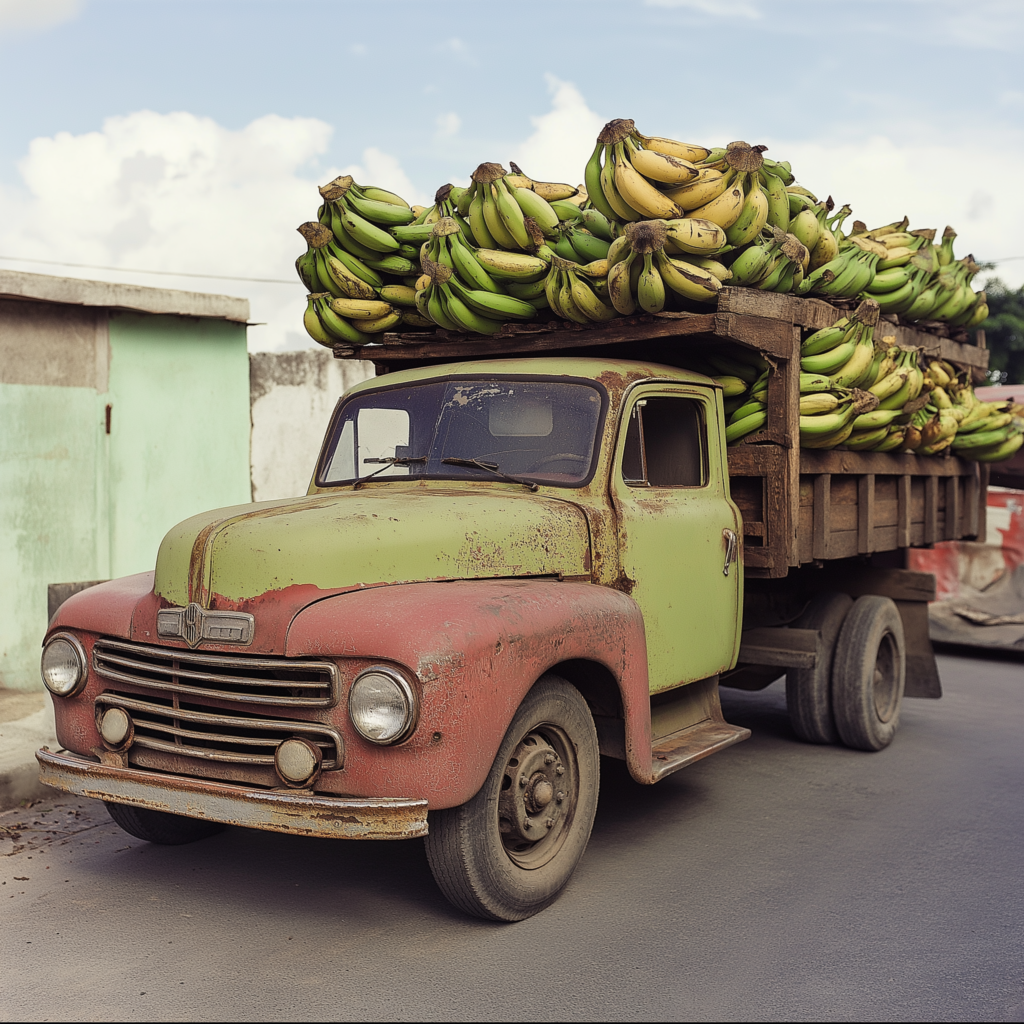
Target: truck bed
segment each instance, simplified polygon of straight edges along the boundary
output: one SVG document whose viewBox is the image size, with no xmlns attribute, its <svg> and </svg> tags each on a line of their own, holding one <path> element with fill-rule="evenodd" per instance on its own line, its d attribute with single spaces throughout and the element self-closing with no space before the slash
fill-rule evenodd
<svg viewBox="0 0 1024 1024">
<path fill-rule="evenodd" d="M 383 334 L 381 344 L 359 347 L 336 345 L 335 357 L 373 361 L 378 373 L 462 359 L 569 354 L 652 360 L 682 367 L 709 344 L 722 351 L 734 345 L 759 351 L 775 367 L 769 378 L 767 423 L 728 453 L 732 495 L 743 514 L 745 571 L 749 577 L 778 578 L 803 565 L 983 535 L 989 467 L 955 457 L 799 449 L 799 359 L 801 330 L 828 327 L 847 310 L 821 300 L 727 287 L 720 293 L 717 310 L 622 317 L 608 324 L 579 325 L 557 320 L 506 325 L 498 335 L 486 338 L 442 331 Z M 909 329 L 883 317 L 875 331 L 878 337 L 895 335 L 898 344 L 944 359 L 982 379 L 990 355 L 986 349 L 949 336 L 948 327 L 934 324 L 934 330 Z"/>
</svg>

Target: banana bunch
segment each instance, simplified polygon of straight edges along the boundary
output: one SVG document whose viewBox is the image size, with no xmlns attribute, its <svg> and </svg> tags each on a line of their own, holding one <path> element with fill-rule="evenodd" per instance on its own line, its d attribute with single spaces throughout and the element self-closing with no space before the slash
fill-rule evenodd
<svg viewBox="0 0 1024 1024">
<path fill-rule="evenodd" d="M 597 260 L 585 266 L 580 266 L 577 262 L 556 256 L 551 259 L 551 267 L 544 281 L 544 295 L 548 306 L 558 316 L 580 324 L 604 322 L 616 318 L 619 314 L 616 308 L 607 301 L 608 293 L 607 281 L 608 269 L 607 259 Z"/>
<path fill-rule="evenodd" d="M 590 202 L 609 220 L 632 222 L 648 219 L 673 219 L 685 216 L 685 209 L 670 196 L 673 191 L 696 183 L 701 173 L 694 161 L 705 159 L 710 154 L 708 149 L 660 138 L 646 137 L 637 132 L 632 119 L 615 119 L 604 126 L 584 173 L 585 186 Z"/>
<path fill-rule="evenodd" d="M 673 296 L 703 303 L 714 301 L 722 286 L 721 274 L 724 268 L 717 272 L 667 255 L 666 244 L 670 238 L 685 244 L 695 244 L 689 232 L 674 233 L 677 221 L 648 220 L 627 223 L 623 234 L 611 244 L 606 258 L 608 296 L 614 309 L 622 315 L 631 315 L 640 310 L 647 313 L 660 313 Z"/>
<path fill-rule="evenodd" d="M 982 403 L 971 390 L 969 397 L 971 403 L 959 425 L 950 447 L 956 455 L 982 462 L 999 462 L 1012 458 L 1024 443 L 1024 407 L 1007 403 Z"/>
<path fill-rule="evenodd" d="M 471 174 L 471 186 L 458 194 L 455 213 L 468 224 L 467 240 L 480 247 L 513 251 L 532 251 L 538 246 L 538 235 L 553 238 L 557 236 L 561 218 L 559 209 L 552 205 L 575 197 L 579 190 L 570 185 L 534 181 L 521 173 L 510 174 L 499 163 L 483 163 Z M 569 208 L 578 212 L 578 207 L 569 203 Z"/>
<path fill-rule="evenodd" d="M 310 292 L 303 318 L 304 328 L 315 341 L 329 347 L 340 342 L 355 345 L 365 344 L 373 340 L 373 335 L 395 328 L 402 322 L 410 326 L 426 326 L 413 310 L 415 290 L 406 283 L 386 283 L 379 274 L 339 247 L 331 229 L 318 222 L 307 222 L 298 229 L 307 242 L 307 252 L 298 258 L 296 265 L 300 278 Z"/>
<path fill-rule="evenodd" d="M 458 221 L 453 217 L 442 217 L 432 225 L 431 240 L 424 244 L 420 257 L 423 273 L 416 283 L 414 305 L 420 316 L 446 330 L 491 335 L 497 333 L 505 322 L 529 320 L 536 315 L 537 307 L 529 299 L 512 296 L 495 277 L 495 272 L 481 256 L 481 251 L 465 240 Z M 526 266 L 533 273 L 546 274 L 549 265 L 545 260 L 524 254 L 497 252 L 495 262 L 513 266 L 531 260 Z"/>
<path fill-rule="evenodd" d="M 739 286 L 755 287 L 761 290 L 788 293 L 802 281 L 809 254 L 804 244 L 794 235 L 773 224 L 770 235 L 766 230 L 754 244 L 749 245 L 733 258 L 730 268 L 733 282 Z"/>
<path fill-rule="evenodd" d="M 409 225 L 416 219 L 410 206 L 398 196 L 384 190 L 356 185 L 351 176 L 343 175 L 318 189 L 324 201 L 318 213 L 319 222 L 331 228 L 339 247 L 373 270 L 397 276 L 407 276 L 418 271 L 415 262 L 417 251 L 413 244 L 400 242 L 392 232 L 393 228 Z"/>
</svg>

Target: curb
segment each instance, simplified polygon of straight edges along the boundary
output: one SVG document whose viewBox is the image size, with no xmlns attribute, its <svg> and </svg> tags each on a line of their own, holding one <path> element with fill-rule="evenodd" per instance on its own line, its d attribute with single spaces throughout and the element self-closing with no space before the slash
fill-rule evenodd
<svg viewBox="0 0 1024 1024">
<path fill-rule="evenodd" d="M 0 811 L 15 808 L 24 801 L 41 799 L 55 795 L 55 791 L 39 781 L 38 763 L 35 758 L 35 751 L 46 744 L 55 750 L 59 745 L 55 737 L 52 709 L 47 707 L 27 717 L 11 722 L 0 723 Z"/>
</svg>

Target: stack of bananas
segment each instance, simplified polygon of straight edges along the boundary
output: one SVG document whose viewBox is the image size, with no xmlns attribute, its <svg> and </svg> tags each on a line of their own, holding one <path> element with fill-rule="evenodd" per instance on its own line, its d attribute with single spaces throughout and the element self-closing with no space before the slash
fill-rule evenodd
<svg viewBox="0 0 1024 1024">
<path fill-rule="evenodd" d="M 416 215 L 402 198 L 381 188 L 357 186 L 351 176 L 341 176 L 319 190 L 324 201 L 316 221 L 303 224 L 297 229 L 307 243 L 307 251 L 296 260 L 297 275 L 309 291 L 303 323 L 307 333 L 318 343 L 330 347 L 339 342 L 356 345 L 368 344 L 377 334 L 400 326 L 431 326 L 414 309 L 418 251 L 412 239 L 396 237 L 396 233 L 408 232 Z"/>
<path fill-rule="evenodd" d="M 495 278 L 497 267 L 499 280 L 502 271 L 512 270 L 518 280 L 548 273 L 548 263 L 536 257 L 494 250 L 490 267 L 486 261 L 489 256 L 466 242 L 456 218 L 445 216 L 433 224 L 431 238 L 421 253 L 422 276 L 417 280 L 414 302 L 418 312 L 426 321 L 451 331 L 494 335 L 509 320 L 526 321 L 537 313 L 537 307 L 527 300 L 510 295 Z"/>
</svg>

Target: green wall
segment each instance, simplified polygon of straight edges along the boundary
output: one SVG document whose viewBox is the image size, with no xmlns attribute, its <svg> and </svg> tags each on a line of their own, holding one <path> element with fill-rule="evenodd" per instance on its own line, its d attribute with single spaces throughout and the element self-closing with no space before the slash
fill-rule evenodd
<svg viewBox="0 0 1024 1024">
<path fill-rule="evenodd" d="M 249 369 L 244 325 L 223 321 L 137 314 L 110 315 L 110 402 L 113 408 L 109 459 L 111 576 L 116 577 L 153 569 L 160 540 L 175 523 L 207 509 L 247 502 L 251 499 L 249 460 Z"/>
<path fill-rule="evenodd" d="M 47 584 L 111 578 L 152 569 L 161 538 L 174 523 L 206 509 L 249 501 L 249 383 L 245 325 L 218 320 L 111 312 L 109 323 L 110 360 L 108 392 L 89 387 L 0 383 L 0 624 L 0 686 L 18 689 L 39 688 L 38 649 L 47 624 Z M 112 406 L 110 435 L 105 432 L 106 405 Z"/>
</svg>

